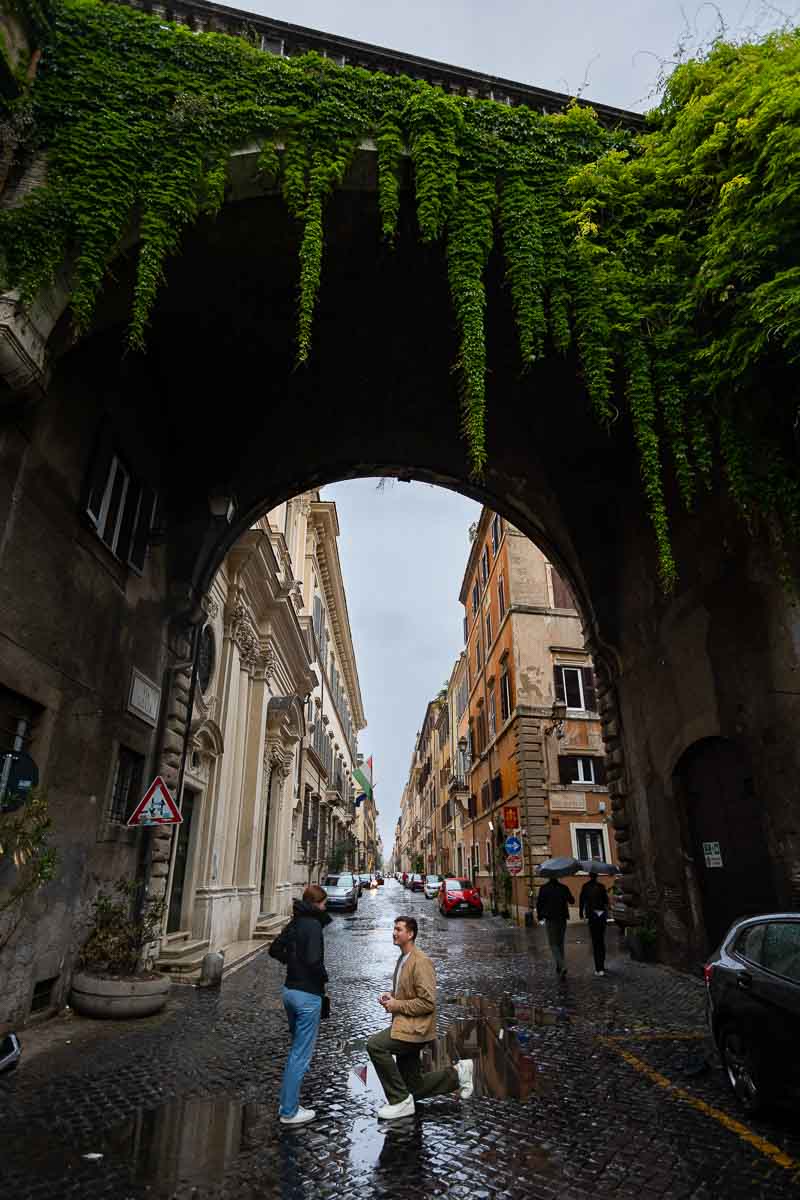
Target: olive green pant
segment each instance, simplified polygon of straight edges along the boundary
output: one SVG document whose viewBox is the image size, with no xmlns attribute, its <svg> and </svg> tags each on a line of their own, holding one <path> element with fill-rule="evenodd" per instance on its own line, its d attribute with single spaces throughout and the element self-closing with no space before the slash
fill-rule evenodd
<svg viewBox="0 0 800 1200">
<path fill-rule="evenodd" d="M 416 1100 L 456 1092 L 459 1087 L 458 1074 L 454 1067 L 423 1073 L 419 1062 L 422 1044 L 392 1039 L 390 1027 L 370 1037 L 367 1042 L 367 1050 L 390 1104 L 400 1103 L 410 1094 Z"/>
</svg>

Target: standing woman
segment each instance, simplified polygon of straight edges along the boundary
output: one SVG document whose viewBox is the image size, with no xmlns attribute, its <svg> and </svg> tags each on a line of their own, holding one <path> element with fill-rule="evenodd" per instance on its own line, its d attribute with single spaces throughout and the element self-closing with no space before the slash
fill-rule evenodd
<svg viewBox="0 0 800 1200">
<path fill-rule="evenodd" d="M 280 1095 L 279 1118 L 283 1125 L 301 1125 L 314 1120 L 315 1110 L 300 1107 L 299 1097 L 302 1080 L 311 1062 L 320 1024 L 325 986 L 328 978 L 324 963 L 323 929 L 332 920 L 326 911 L 327 893 L 319 885 L 310 885 L 304 889 L 302 900 L 294 902 L 293 920 L 277 941 L 282 941 L 286 952 L 273 955 L 286 963 L 287 972 L 283 995 L 292 1041 L 283 1077 Z"/>
</svg>

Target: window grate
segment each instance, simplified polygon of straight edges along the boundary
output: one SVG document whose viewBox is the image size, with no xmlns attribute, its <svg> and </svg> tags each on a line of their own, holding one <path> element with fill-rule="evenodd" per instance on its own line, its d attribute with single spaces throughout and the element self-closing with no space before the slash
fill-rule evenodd
<svg viewBox="0 0 800 1200">
<path fill-rule="evenodd" d="M 38 981 L 34 985 L 33 993 L 31 1001 L 30 1012 L 32 1014 L 44 1011 L 51 1007 L 52 1003 L 52 995 L 54 987 L 60 977 L 57 976 Z"/>
</svg>

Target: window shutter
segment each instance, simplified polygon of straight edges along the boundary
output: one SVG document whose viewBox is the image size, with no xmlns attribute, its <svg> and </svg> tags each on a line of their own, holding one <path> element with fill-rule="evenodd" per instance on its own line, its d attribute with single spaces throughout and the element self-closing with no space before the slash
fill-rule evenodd
<svg viewBox="0 0 800 1200">
<path fill-rule="evenodd" d="M 138 509 L 138 515 L 134 517 L 137 511 L 134 495 L 129 490 L 128 501 L 120 534 L 120 550 L 124 553 L 129 545 L 128 562 L 133 568 L 141 572 L 144 568 L 145 558 L 151 530 L 156 499 L 154 490 L 145 485 L 140 489 Z M 134 518 L 137 521 L 133 529 Z"/>
<path fill-rule="evenodd" d="M 555 699 L 562 702 L 566 701 L 564 686 L 563 672 L 560 666 L 556 665 L 554 668 L 554 687 Z"/>
<path fill-rule="evenodd" d="M 90 467 L 87 486 L 86 509 L 88 514 L 95 525 L 98 521 L 103 498 L 108 481 L 112 460 L 114 455 L 113 446 L 113 434 L 109 425 L 105 424 L 99 434 Z"/>
<path fill-rule="evenodd" d="M 559 766 L 559 777 L 560 783 L 565 785 L 574 782 L 575 776 L 575 763 L 574 756 L 565 756 L 561 755 L 558 760 Z"/>
<path fill-rule="evenodd" d="M 575 609 L 576 607 L 572 592 L 567 584 L 556 569 L 552 567 L 552 576 L 554 607 L 564 609 Z"/>
<path fill-rule="evenodd" d="M 597 711 L 596 692 L 595 677 L 592 667 L 583 667 L 582 672 L 585 709 L 591 711 Z"/>
<path fill-rule="evenodd" d="M 605 786 L 607 781 L 605 757 L 594 757 L 592 761 L 594 766 L 595 780 L 597 785 Z"/>
</svg>

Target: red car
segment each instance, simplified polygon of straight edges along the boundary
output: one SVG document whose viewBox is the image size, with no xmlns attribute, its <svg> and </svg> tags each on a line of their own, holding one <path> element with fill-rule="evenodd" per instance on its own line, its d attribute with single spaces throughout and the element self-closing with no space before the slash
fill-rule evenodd
<svg viewBox="0 0 800 1200">
<path fill-rule="evenodd" d="M 465 915 L 470 914 L 478 916 L 483 915 L 483 906 L 479 891 L 468 878 L 446 878 L 441 885 L 438 899 L 439 911 L 444 916 L 459 913 Z"/>
</svg>

